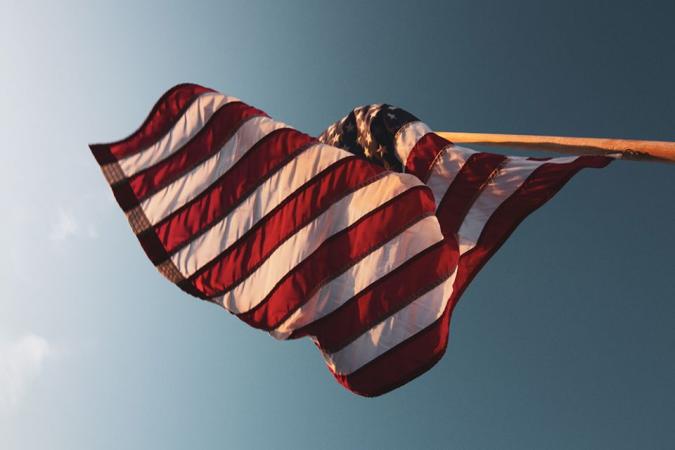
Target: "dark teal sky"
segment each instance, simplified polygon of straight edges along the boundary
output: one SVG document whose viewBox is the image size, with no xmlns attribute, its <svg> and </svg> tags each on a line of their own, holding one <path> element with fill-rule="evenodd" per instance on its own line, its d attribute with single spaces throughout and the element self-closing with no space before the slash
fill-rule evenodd
<svg viewBox="0 0 675 450">
<path fill-rule="evenodd" d="M 0 202 L 5 206 L 0 226 L 0 274 L 0 446 L 4 449 L 103 449 L 268 448 L 333 449 L 351 448 L 556 449 L 669 449 L 675 447 L 675 206 L 675 166 L 623 162 L 580 173 L 557 197 L 527 219 L 473 282 L 455 311 L 447 354 L 432 371 L 393 393 L 374 399 L 357 398 L 334 382 L 310 341 L 280 342 L 241 323 L 221 309 L 189 297 L 164 280 L 148 262 L 115 204 L 86 144 L 124 137 L 139 125 L 156 99 L 173 84 L 189 80 L 238 97 L 302 130 L 315 134 L 357 105 L 381 101 L 407 108 L 436 129 L 597 136 L 675 140 L 675 7 L 672 2 L 582 1 L 313 2 L 40 2 L 4 0 L 0 4 L 0 130 L 2 134 Z"/>
</svg>

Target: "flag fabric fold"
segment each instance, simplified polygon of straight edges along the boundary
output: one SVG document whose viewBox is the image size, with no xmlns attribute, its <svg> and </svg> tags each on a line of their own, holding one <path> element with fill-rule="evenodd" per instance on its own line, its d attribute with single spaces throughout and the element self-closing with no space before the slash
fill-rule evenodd
<svg viewBox="0 0 675 450">
<path fill-rule="evenodd" d="M 470 280 L 515 228 L 530 213 L 552 197 L 581 167 L 604 167 L 610 159 L 597 156 L 544 159 L 509 157 L 463 149 L 441 138 L 411 114 L 385 104 L 360 107 L 327 129 L 318 139 L 299 132 L 239 100 L 193 84 L 181 84 L 164 93 L 137 132 L 118 142 L 89 146 L 144 251 L 160 272 L 187 293 L 220 305 L 250 325 L 283 340 L 308 336 L 315 342 L 334 378 L 353 392 L 368 396 L 380 395 L 402 385 L 430 368 L 446 351 L 451 311 Z"/>
</svg>

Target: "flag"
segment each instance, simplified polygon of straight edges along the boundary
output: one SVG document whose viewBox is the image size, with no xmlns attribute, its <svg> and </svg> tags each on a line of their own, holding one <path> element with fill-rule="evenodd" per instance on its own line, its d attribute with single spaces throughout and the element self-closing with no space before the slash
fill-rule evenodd
<svg viewBox="0 0 675 450">
<path fill-rule="evenodd" d="M 318 137 L 321 141 L 344 149 L 392 170 L 414 174 L 431 189 L 436 206 L 435 213 L 444 236 L 454 236 L 459 245 L 459 264 L 447 310 L 449 315 L 465 289 L 482 267 L 526 217 L 550 199 L 583 167 L 602 168 L 612 161 L 614 157 L 593 155 L 551 158 L 518 157 L 475 151 L 455 145 L 433 133 L 427 125 L 405 110 L 386 104 L 378 104 L 356 108 L 348 115 L 332 125 Z"/>
<path fill-rule="evenodd" d="M 315 139 L 234 98 L 194 84 L 181 84 L 162 95 L 138 130 L 121 141 L 89 146 L 142 248 L 161 274 L 189 294 L 220 305 L 250 325 L 281 339 L 310 337 L 318 347 L 332 375 L 349 390 L 365 396 L 381 395 L 415 378 L 435 364 L 447 347 L 450 316 L 460 294 L 482 265 L 524 217 L 546 201 L 581 167 L 604 167 L 610 159 L 594 156 L 538 160 L 479 153 L 455 146 L 434 134 L 411 114 L 385 104 L 358 108 Z"/>
</svg>

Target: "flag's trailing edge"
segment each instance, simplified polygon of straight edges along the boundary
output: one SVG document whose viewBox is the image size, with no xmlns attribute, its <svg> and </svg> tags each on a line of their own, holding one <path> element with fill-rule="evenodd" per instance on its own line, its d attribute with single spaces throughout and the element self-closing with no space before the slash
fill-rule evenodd
<svg viewBox="0 0 675 450">
<path fill-rule="evenodd" d="M 274 120 L 261 111 L 234 98 L 197 85 L 181 83 L 162 96 L 139 129 L 123 141 L 89 146 L 149 259 L 165 277 L 190 294 L 221 305 L 247 323 L 282 339 L 310 336 L 317 345 L 334 377 L 349 390 L 368 397 L 383 394 L 413 379 L 433 366 L 446 350 L 452 309 L 470 280 L 524 218 L 554 195 L 581 167 L 605 167 L 610 158 L 595 156 L 538 160 L 476 152 L 456 146 L 436 135 L 409 113 L 383 104 L 358 108 L 315 139 Z"/>
</svg>

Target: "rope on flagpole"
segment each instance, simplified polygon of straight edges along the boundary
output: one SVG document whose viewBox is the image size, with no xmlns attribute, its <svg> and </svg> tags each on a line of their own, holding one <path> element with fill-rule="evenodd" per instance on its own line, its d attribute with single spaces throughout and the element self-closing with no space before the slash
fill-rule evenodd
<svg viewBox="0 0 675 450">
<path fill-rule="evenodd" d="M 675 163 L 675 142 L 600 138 L 570 137 L 530 135 L 500 134 L 453 132 L 437 131 L 436 134 L 455 143 L 466 143 L 495 146 L 518 147 L 564 153 L 579 154 L 591 153 L 596 154 L 621 154 L 622 159 Z"/>
</svg>

